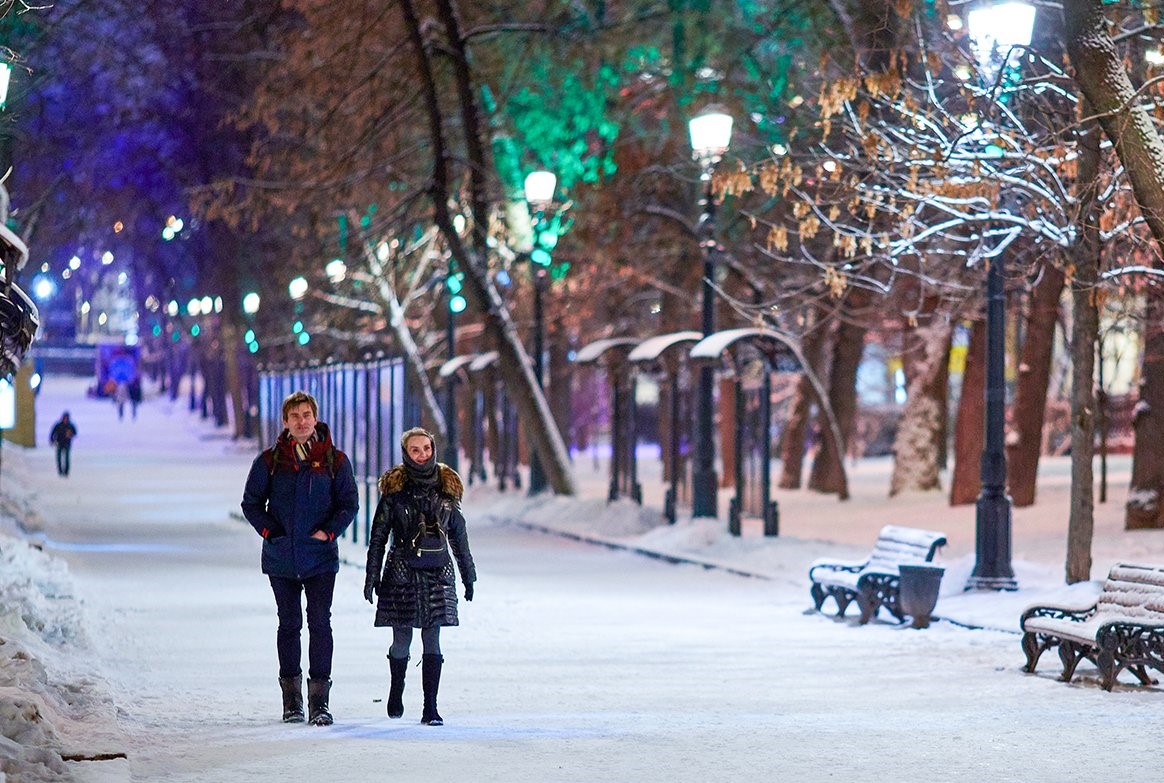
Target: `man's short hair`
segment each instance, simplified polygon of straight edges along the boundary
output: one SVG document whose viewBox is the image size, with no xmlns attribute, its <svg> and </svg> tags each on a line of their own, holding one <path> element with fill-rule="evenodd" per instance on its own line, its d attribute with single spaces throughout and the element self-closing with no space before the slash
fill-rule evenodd
<svg viewBox="0 0 1164 783">
<path fill-rule="evenodd" d="M 305 403 L 310 405 L 314 417 L 318 419 L 318 407 L 317 402 L 313 396 L 302 390 L 298 390 L 287 396 L 282 403 L 282 420 L 286 421 L 291 410 Z"/>
</svg>

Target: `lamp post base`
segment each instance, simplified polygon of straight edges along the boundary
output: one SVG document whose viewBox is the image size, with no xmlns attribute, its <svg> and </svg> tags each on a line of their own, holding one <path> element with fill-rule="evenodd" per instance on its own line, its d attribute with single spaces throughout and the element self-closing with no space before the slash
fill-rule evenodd
<svg viewBox="0 0 1164 783">
<path fill-rule="evenodd" d="M 539 459 L 536 455 L 531 455 L 529 467 L 529 478 L 528 495 L 536 495 L 545 491 L 547 487 L 547 482 L 544 470 Z"/>
<path fill-rule="evenodd" d="M 965 589 L 1000 590 L 1012 591 L 1018 589 L 1011 563 L 1011 501 L 1004 491 L 988 486 L 978 498 L 976 506 L 976 563 Z"/>
<path fill-rule="evenodd" d="M 1013 576 L 1009 577 L 996 577 L 976 576 L 972 575 L 968 580 L 964 589 L 965 591 L 976 590 L 1005 591 L 1016 591 L 1018 587 L 1017 581 Z"/>
<path fill-rule="evenodd" d="M 718 480 L 715 470 L 694 470 L 692 476 L 692 498 L 693 506 L 692 511 L 693 517 L 718 517 L 717 506 Z"/>
</svg>

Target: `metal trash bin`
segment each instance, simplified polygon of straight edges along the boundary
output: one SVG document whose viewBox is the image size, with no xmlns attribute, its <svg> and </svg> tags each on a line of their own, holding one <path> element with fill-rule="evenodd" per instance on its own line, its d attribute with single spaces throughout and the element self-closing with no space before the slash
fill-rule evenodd
<svg viewBox="0 0 1164 783">
<path fill-rule="evenodd" d="M 899 602 L 902 612 L 912 617 L 912 628 L 925 628 L 929 626 L 932 613 L 937 603 L 944 566 L 928 565 L 899 565 Z"/>
</svg>

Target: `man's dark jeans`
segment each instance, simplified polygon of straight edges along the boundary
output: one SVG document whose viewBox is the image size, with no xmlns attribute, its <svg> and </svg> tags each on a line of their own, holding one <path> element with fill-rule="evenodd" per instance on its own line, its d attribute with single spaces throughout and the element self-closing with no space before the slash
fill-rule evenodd
<svg viewBox="0 0 1164 783">
<path fill-rule="evenodd" d="M 56 462 L 59 475 L 67 476 L 70 469 L 70 447 L 58 447 L 56 451 Z"/>
<path fill-rule="evenodd" d="M 309 639 L 308 651 L 309 665 L 308 675 L 310 679 L 325 680 L 330 678 L 333 650 L 333 640 L 330 617 L 336 573 L 326 573 L 303 580 L 269 576 L 278 609 L 277 647 L 281 677 L 298 677 L 301 673 L 301 633 L 303 622 L 301 596 L 306 594 L 306 610 Z"/>
</svg>

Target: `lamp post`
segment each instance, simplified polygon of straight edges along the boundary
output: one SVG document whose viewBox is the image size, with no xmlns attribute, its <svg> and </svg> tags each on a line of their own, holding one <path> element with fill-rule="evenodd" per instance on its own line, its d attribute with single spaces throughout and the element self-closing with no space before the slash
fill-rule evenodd
<svg viewBox="0 0 1164 783">
<path fill-rule="evenodd" d="M 447 310 L 446 315 L 446 360 L 452 360 L 456 354 L 456 314 L 464 310 L 465 301 L 460 292 L 460 285 L 455 260 L 450 256 L 448 263 L 446 277 Z M 445 392 L 446 396 L 444 413 L 446 421 L 446 440 L 443 457 L 444 463 L 455 470 L 459 470 L 459 436 L 456 403 L 456 394 L 457 374 L 453 373 L 447 378 Z"/>
<path fill-rule="evenodd" d="M 534 371 L 539 388 L 544 389 L 544 306 L 543 297 L 549 281 L 550 250 L 557 238 L 552 236 L 550 247 L 545 246 L 545 232 L 546 212 L 551 208 L 556 188 L 556 175 L 548 171 L 533 171 L 524 179 L 525 195 L 533 223 L 533 247 L 530 254 L 530 270 L 534 288 L 534 324 L 533 337 Z M 530 455 L 529 495 L 543 492 L 547 485 L 544 470 L 536 453 Z"/>
<path fill-rule="evenodd" d="M 688 121 L 693 157 L 701 165 L 702 207 L 698 230 L 703 261 L 701 326 L 704 338 L 714 332 L 714 297 L 713 284 L 718 248 L 714 235 L 715 203 L 712 182 L 713 169 L 729 147 L 733 119 L 721 106 L 711 105 Z M 717 517 L 718 482 L 714 463 L 715 451 L 713 428 L 714 368 L 706 364 L 700 367 L 697 398 L 695 451 L 692 480 L 692 504 L 694 517 Z"/>
<path fill-rule="evenodd" d="M 13 70 L 11 64 L 6 62 L 0 62 L 0 111 L 5 110 Z M 0 176 L 4 175 L 12 164 L 11 157 L 11 149 L 12 137 L 10 131 L 6 130 L 0 137 Z M 5 222 L 8 218 L 8 214 L 0 216 Z"/>
<path fill-rule="evenodd" d="M 989 257 L 986 279 L 986 323 L 985 436 L 981 462 L 981 490 L 976 505 L 976 563 L 965 589 L 1014 590 L 1017 586 L 1011 562 L 1012 519 L 1011 500 L 1006 491 L 1005 418 L 1005 318 L 1006 312 L 1004 247 Z M 984 4 L 972 10 L 968 16 L 969 33 L 974 42 L 984 79 L 992 83 L 1000 70 L 1008 65 L 1012 48 L 1026 46 L 1030 42 L 1035 12 L 1034 7 L 1022 2 L 1008 2 L 999 4 Z"/>
</svg>

